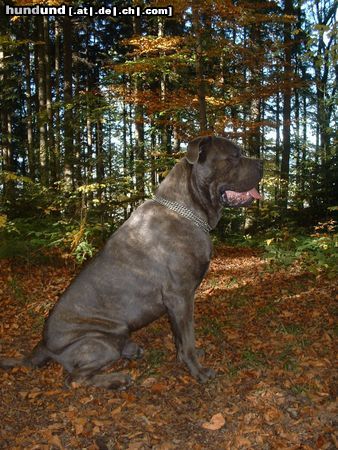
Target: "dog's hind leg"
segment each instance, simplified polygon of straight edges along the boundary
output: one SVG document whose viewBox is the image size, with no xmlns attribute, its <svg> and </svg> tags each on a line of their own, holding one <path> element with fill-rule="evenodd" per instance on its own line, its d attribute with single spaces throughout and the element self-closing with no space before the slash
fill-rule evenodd
<svg viewBox="0 0 338 450">
<path fill-rule="evenodd" d="M 100 371 L 121 357 L 120 342 L 117 344 L 111 336 L 102 334 L 95 333 L 95 335 L 88 334 L 83 337 L 66 348 L 60 355 L 56 355 L 55 359 L 62 364 L 69 373 L 67 380 L 67 384 L 74 381 L 86 385 L 92 385 L 109 389 L 115 389 L 127 387 L 131 383 L 131 379 L 128 374 L 120 373 L 104 373 Z"/>
</svg>

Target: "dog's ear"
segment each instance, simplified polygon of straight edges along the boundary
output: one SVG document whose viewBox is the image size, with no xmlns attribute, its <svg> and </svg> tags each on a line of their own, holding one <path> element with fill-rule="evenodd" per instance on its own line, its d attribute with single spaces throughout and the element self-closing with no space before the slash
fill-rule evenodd
<svg viewBox="0 0 338 450">
<path fill-rule="evenodd" d="M 203 137 L 198 137 L 194 139 L 188 143 L 186 158 L 190 164 L 194 164 L 199 160 L 201 161 L 204 155 L 204 161 L 205 159 L 205 154 L 207 147 L 211 144 L 212 138 L 211 136 L 201 136 Z"/>
</svg>

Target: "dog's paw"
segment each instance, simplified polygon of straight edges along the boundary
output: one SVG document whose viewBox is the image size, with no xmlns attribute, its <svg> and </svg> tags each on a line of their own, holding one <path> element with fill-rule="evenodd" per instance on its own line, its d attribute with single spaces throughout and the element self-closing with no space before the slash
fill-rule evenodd
<svg viewBox="0 0 338 450">
<path fill-rule="evenodd" d="M 196 354 L 198 358 L 198 359 L 202 359 L 204 358 L 206 353 L 204 349 L 202 348 L 198 348 L 200 349 L 196 349 Z"/>
<path fill-rule="evenodd" d="M 216 373 L 213 369 L 209 368 L 201 368 L 197 374 L 197 376 L 196 377 L 199 382 L 204 383 L 208 381 L 210 379 L 212 379 L 216 377 Z"/>
<path fill-rule="evenodd" d="M 117 376 L 112 381 L 107 387 L 108 389 L 122 391 L 127 389 L 132 383 L 132 379 L 130 375 L 128 374 L 114 374 Z"/>
<path fill-rule="evenodd" d="M 123 349 L 122 354 L 121 356 L 126 359 L 130 360 L 137 359 L 141 359 L 143 356 L 144 352 L 142 348 L 135 343 L 131 341 L 128 341 Z"/>
</svg>

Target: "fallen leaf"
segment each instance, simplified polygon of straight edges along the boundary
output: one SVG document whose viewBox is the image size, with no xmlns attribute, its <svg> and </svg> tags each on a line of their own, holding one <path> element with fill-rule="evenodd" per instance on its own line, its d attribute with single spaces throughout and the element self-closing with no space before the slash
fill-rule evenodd
<svg viewBox="0 0 338 450">
<path fill-rule="evenodd" d="M 85 397 L 81 399 L 80 398 L 80 403 L 85 404 L 83 405 L 90 403 L 94 398 L 91 394 L 89 397 Z"/>
<path fill-rule="evenodd" d="M 269 424 L 272 424 L 279 420 L 281 416 L 281 413 L 275 408 L 270 408 L 265 412 L 264 417 L 265 421 Z"/>
<path fill-rule="evenodd" d="M 82 434 L 84 430 L 84 428 L 87 422 L 87 419 L 85 418 L 76 418 L 73 423 L 76 435 Z"/>
<path fill-rule="evenodd" d="M 121 405 L 115 408 L 111 411 L 111 416 L 114 416 L 120 414 L 120 413 L 122 409 L 123 405 Z"/>
<path fill-rule="evenodd" d="M 60 449 L 64 449 L 64 448 L 62 444 L 61 439 L 56 435 L 52 435 L 48 442 L 51 446 L 55 446 Z"/>
<path fill-rule="evenodd" d="M 168 442 L 163 442 L 163 443 L 157 446 L 156 449 L 159 450 L 173 450 L 175 447 L 172 443 Z"/>
<path fill-rule="evenodd" d="M 213 415 L 210 421 L 208 422 L 203 423 L 202 426 L 204 429 L 211 430 L 213 431 L 218 430 L 224 426 L 225 422 L 224 416 L 220 413 Z"/>
<path fill-rule="evenodd" d="M 160 393 L 166 390 L 168 386 L 162 383 L 156 383 L 151 386 L 150 390 L 155 393 Z"/>
<path fill-rule="evenodd" d="M 142 385 L 144 387 L 149 387 L 153 385 L 157 380 L 157 379 L 153 377 L 150 377 L 146 379 L 142 382 L 141 386 Z"/>
<path fill-rule="evenodd" d="M 237 437 L 236 438 L 236 448 L 238 448 L 242 447 L 242 446 L 251 448 L 251 441 L 243 436 L 239 436 Z"/>
<path fill-rule="evenodd" d="M 130 443 L 128 447 L 127 446 L 127 450 L 138 450 L 142 448 L 144 444 L 144 442 L 142 441 L 135 441 L 137 442 Z"/>
</svg>

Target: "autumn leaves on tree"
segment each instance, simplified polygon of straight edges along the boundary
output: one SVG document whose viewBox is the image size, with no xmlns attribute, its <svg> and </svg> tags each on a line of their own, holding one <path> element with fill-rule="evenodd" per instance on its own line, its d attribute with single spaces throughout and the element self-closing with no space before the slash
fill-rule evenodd
<svg viewBox="0 0 338 450">
<path fill-rule="evenodd" d="M 55 209 L 79 213 L 85 207 L 94 213 L 113 208 L 122 218 L 127 215 L 136 201 L 149 196 L 179 155 L 182 143 L 199 134 L 219 134 L 238 140 L 250 156 L 262 157 L 266 160 L 264 185 L 265 206 L 271 210 L 278 204 L 278 209 L 310 207 L 324 215 L 327 207 L 335 206 L 334 183 L 337 173 L 334 133 L 334 96 L 336 92 L 335 50 L 336 34 L 334 27 L 336 6 L 332 1 L 234 2 L 174 0 L 174 17 L 158 16 L 80 17 L 58 16 L 1 16 L 0 67 L 1 101 L 1 153 L 2 159 L 1 192 L 6 214 L 20 214 L 19 197 L 29 202 L 35 191 L 44 192 L 41 208 L 54 202 Z M 61 194 L 62 207 L 55 205 L 55 193 Z M 152 6 L 161 6 L 159 2 L 152 2 Z"/>
</svg>

